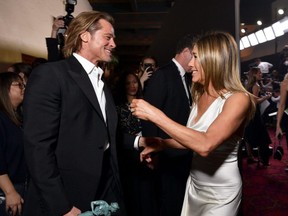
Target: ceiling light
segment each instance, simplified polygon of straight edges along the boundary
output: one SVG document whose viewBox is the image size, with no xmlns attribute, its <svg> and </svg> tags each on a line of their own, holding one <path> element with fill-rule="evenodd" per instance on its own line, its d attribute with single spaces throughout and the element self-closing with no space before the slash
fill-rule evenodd
<svg viewBox="0 0 288 216">
<path fill-rule="evenodd" d="M 282 28 L 282 29 L 285 33 L 288 32 L 288 17 L 287 16 L 285 17 L 281 20 L 280 21 Z"/>
<path fill-rule="evenodd" d="M 242 41 L 240 40 L 239 42 L 240 50 L 243 50 L 244 48 Z"/>
<path fill-rule="evenodd" d="M 255 33 L 255 34 L 259 43 L 262 43 L 267 41 L 267 40 L 263 31 L 264 30 L 260 30 Z"/>
<path fill-rule="evenodd" d="M 280 22 L 277 22 L 273 24 L 272 27 L 276 37 L 278 37 L 284 35 L 284 32 L 282 26 Z"/>
<path fill-rule="evenodd" d="M 250 47 L 250 43 L 247 36 L 245 36 L 241 38 L 241 42 L 243 43 L 243 47 L 246 48 Z"/>
<path fill-rule="evenodd" d="M 252 47 L 253 46 L 254 46 L 258 44 L 257 38 L 256 37 L 254 33 L 253 33 L 249 35 L 248 36 L 249 41 Z"/>
<path fill-rule="evenodd" d="M 282 9 L 278 9 L 278 11 L 277 11 L 279 15 L 283 15 L 284 14 L 284 10 Z"/>
<path fill-rule="evenodd" d="M 266 38 L 268 41 L 271 40 L 275 39 L 275 36 L 271 26 L 264 28 L 264 33 L 266 37 Z"/>
</svg>

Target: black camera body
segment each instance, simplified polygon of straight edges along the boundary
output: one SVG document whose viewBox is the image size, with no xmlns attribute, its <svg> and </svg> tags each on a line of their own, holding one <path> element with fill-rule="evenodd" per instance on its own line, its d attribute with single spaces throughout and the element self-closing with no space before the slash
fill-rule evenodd
<svg viewBox="0 0 288 216">
<path fill-rule="evenodd" d="M 65 6 L 65 10 L 67 13 L 62 19 L 64 22 L 65 27 L 61 29 L 58 30 L 58 43 L 62 48 L 64 45 L 64 34 L 66 30 L 70 23 L 73 19 L 74 18 L 72 14 L 74 11 L 75 5 L 77 4 L 77 0 L 66 0 Z"/>
<path fill-rule="evenodd" d="M 68 27 L 73 18 L 74 18 L 72 14 L 74 11 L 75 5 L 77 4 L 77 0 L 66 0 L 65 9 L 65 10 L 67 13 L 63 18 L 64 24 L 65 22 L 65 27 Z"/>
</svg>

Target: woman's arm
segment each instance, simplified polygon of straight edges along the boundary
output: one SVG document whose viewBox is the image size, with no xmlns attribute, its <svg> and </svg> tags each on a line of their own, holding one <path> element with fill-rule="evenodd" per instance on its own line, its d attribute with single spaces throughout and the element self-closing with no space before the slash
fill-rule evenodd
<svg viewBox="0 0 288 216">
<path fill-rule="evenodd" d="M 260 86 L 256 84 L 255 84 L 252 89 L 252 92 L 256 99 L 256 103 L 259 104 L 260 104 L 264 101 L 268 99 L 272 96 L 271 94 L 267 94 L 267 95 L 262 97 L 258 97 L 260 90 Z"/>
<path fill-rule="evenodd" d="M 275 132 L 276 138 L 280 132 L 281 135 L 283 133 L 281 127 L 281 121 L 283 116 L 286 103 L 287 92 L 288 80 L 284 80 L 281 84 L 280 89 L 280 102 L 277 113 L 277 117 L 276 130 L 276 134 Z"/>
<path fill-rule="evenodd" d="M 243 93 L 236 93 L 229 98 L 228 98 L 224 105 L 223 110 L 211 125 L 206 132 L 200 132 L 181 125 L 167 117 L 163 112 L 143 100 L 133 100 L 131 107 L 134 110 L 133 115 L 144 120 L 148 120 L 154 123 L 165 132 L 174 139 L 174 141 L 170 140 L 163 141 L 163 145 L 178 148 L 182 147 L 190 149 L 203 156 L 206 156 L 232 135 L 238 131 L 246 118 L 247 112 L 250 106 L 250 101 L 249 96 Z M 236 105 L 241 103 L 241 106 Z"/>
<path fill-rule="evenodd" d="M 152 75 L 153 71 L 149 71 L 148 72 L 149 68 L 146 68 L 140 77 L 140 84 L 141 82 L 142 89 L 144 89 L 145 81 L 147 81 L 150 77 Z"/>
<path fill-rule="evenodd" d="M 20 215 L 22 211 L 22 205 L 24 202 L 24 201 L 17 191 L 15 189 L 8 175 L 6 174 L 2 174 L 4 175 L 0 175 L 0 187 L 3 192 L 4 192 L 6 200 L 6 212 L 11 211 L 11 215 L 13 215 L 14 216 L 19 214 Z"/>
</svg>

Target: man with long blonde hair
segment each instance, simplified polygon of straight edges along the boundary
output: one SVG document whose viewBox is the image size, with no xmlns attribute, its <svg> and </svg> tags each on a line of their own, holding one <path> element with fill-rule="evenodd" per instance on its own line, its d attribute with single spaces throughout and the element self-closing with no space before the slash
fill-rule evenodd
<svg viewBox="0 0 288 216">
<path fill-rule="evenodd" d="M 97 11 L 81 12 L 70 24 L 65 36 L 65 44 L 63 50 L 66 60 L 41 65 L 34 70 L 27 86 L 24 105 L 24 133 L 25 151 L 29 170 L 31 174 L 31 180 L 29 186 L 24 215 L 35 216 L 43 215 L 56 216 L 60 215 L 75 216 L 85 211 L 91 210 L 90 203 L 95 200 L 103 200 L 108 203 L 117 202 L 120 208 L 117 215 L 125 215 L 122 203 L 122 193 L 120 185 L 116 152 L 116 135 L 117 115 L 112 96 L 104 82 L 101 78 L 103 73 L 102 69 L 98 66 L 99 62 L 107 62 L 111 61 L 113 51 L 116 46 L 114 39 L 113 19 L 109 14 Z"/>
</svg>

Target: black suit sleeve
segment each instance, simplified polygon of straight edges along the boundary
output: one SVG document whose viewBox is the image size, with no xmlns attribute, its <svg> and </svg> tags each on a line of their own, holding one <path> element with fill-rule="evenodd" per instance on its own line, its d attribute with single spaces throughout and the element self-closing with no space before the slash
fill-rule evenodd
<svg viewBox="0 0 288 216">
<path fill-rule="evenodd" d="M 57 142 L 60 124 L 61 106 L 61 97 L 60 86 L 57 77 L 57 71 L 51 67 L 49 67 L 49 64 L 37 67 L 32 73 L 29 79 L 27 87 L 25 91 L 24 110 L 24 142 L 25 154 L 32 181 L 38 190 L 41 198 L 44 202 L 45 207 L 55 215 L 62 215 L 68 212 L 72 207 L 67 200 L 62 183 L 57 165 L 55 153 L 57 146 Z"/>
<path fill-rule="evenodd" d="M 58 46 L 58 40 L 55 38 L 46 38 L 46 43 L 48 56 L 47 57 L 49 62 L 56 61 L 63 59 L 63 56 Z"/>
<path fill-rule="evenodd" d="M 159 70 L 155 72 L 154 73 L 145 88 L 144 97 L 144 99 L 151 104 L 161 110 L 162 110 L 165 99 L 166 98 L 167 88 L 164 74 L 161 70 Z M 160 129 L 154 124 L 150 122 L 146 121 L 142 121 L 142 128 L 143 136 L 159 136 L 159 133 Z"/>
</svg>

